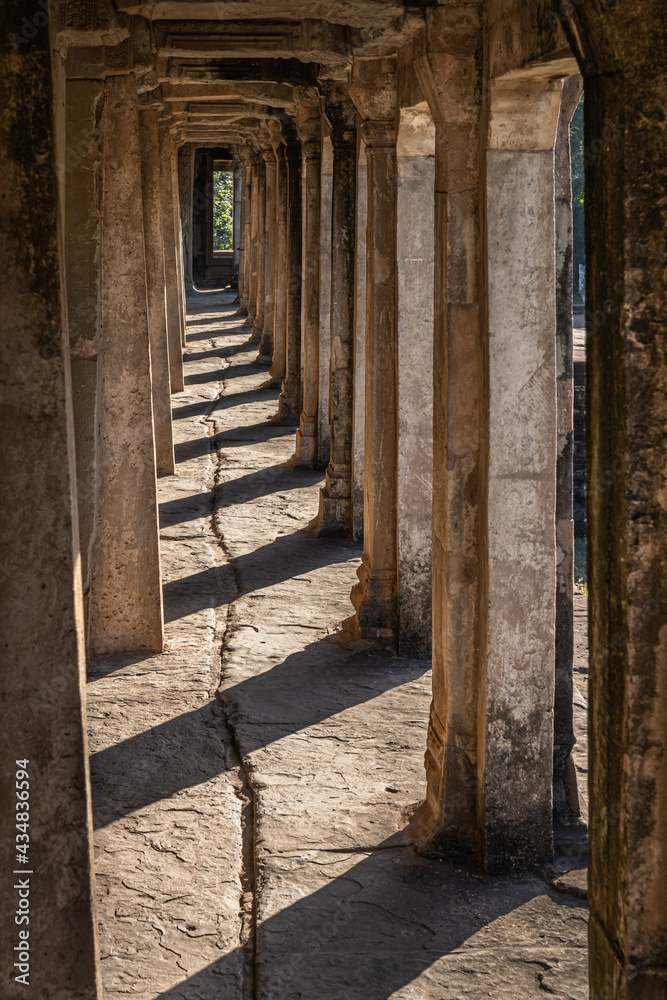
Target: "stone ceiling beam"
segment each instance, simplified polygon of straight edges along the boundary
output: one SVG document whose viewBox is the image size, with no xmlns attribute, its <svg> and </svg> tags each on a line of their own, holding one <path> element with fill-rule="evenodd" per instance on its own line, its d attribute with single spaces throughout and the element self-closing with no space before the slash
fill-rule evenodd
<svg viewBox="0 0 667 1000">
<path fill-rule="evenodd" d="M 244 18 L 249 20 L 282 19 L 288 18 L 297 21 L 311 18 L 324 20 L 334 24 L 348 25 L 358 28 L 386 28 L 405 11 L 403 0 L 245 0 L 243 7 Z M 118 0 L 117 5 L 119 10 L 132 14 L 138 14 L 153 20 L 166 19 L 237 20 L 239 16 L 239 0 L 158 0 L 154 2 L 137 2 L 133 0 Z"/>
</svg>

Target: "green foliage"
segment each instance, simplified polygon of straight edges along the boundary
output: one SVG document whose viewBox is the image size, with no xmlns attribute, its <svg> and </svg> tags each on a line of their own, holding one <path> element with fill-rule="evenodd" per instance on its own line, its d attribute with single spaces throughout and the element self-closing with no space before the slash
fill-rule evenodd
<svg viewBox="0 0 667 1000">
<path fill-rule="evenodd" d="M 229 171 L 215 171 L 213 175 L 213 251 L 231 251 L 233 247 L 233 173 Z"/>
</svg>

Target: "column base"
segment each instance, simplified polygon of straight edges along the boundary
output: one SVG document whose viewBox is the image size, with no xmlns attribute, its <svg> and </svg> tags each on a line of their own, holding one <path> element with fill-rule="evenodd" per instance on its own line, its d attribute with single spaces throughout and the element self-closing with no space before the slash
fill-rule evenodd
<svg viewBox="0 0 667 1000">
<path fill-rule="evenodd" d="M 338 537 L 352 540 L 352 513 L 351 484 L 348 478 L 336 476 L 330 464 L 327 470 L 326 482 L 320 491 L 319 500 L 319 512 L 313 523 L 314 534 L 320 537 Z"/>
<path fill-rule="evenodd" d="M 252 328 L 251 334 L 246 343 L 251 344 L 260 342 L 263 330 L 263 320 L 261 320 L 257 317 L 255 317 Z"/>
<path fill-rule="evenodd" d="M 298 427 L 299 421 L 299 417 L 297 413 L 287 405 L 280 405 L 278 413 L 271 418 L 270 422 L 272 425 L 289 426 L 293 426 Z"/>
<path fill-rule="evenodd" d="M 350 598 L 356 613 L 357 624 L 362 638 L 367 639 L 390 641 L 395 650 L 397 638 L 396 592 L 397 576 L 395 571 L 385 570 L 373 572 L 366 553 L 364 553 L 361 565 L 357 571 L 358 581 L 351 590 Z"/>
<path fill-rule="evenodd" d="M 257 356 L 252 363 L 258 366 L 270 366 L 272 362 L 272 356 L 263 354 L 260 352 Z"/>
<path fill-rule="evenodd" d="M 563 857 L 576 864 L 586 864 L 588 849 L 588 835 L 587 824 L 577 817 L 573 817 L 570 821 L 555 817 L 553 832 L 555 856 Z"/>
<path fill-rule="evenodd" d="M 263 390 L 268 390 L 272 389 L 281 388 L 284 379 L 277 377 L 271 377 L 259 387 Z"/>
<path fill-rule="evenodd" d="M 318 455 L 318 438 L 317 433 L 316 418 L 306 417 L 302 412 L 300 420 L 299 429 L 296 436 L 296 447 L 292 462 L 293 467 L 304 466 L 313 467 L 317 467 Z"/>
</svg>

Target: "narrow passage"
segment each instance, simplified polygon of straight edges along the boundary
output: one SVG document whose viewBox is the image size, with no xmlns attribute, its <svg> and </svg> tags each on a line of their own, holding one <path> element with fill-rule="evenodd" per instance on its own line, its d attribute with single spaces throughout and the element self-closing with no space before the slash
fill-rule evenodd
<svg viewBox="0 0 667 1000">
<path fill-rule="evenodd" d="M 264 388 L 268 369 L 252 364 L 257 354 L 228 294 L 199 295 L 189 303 L 186 390 L 174 398 L 178 475 L 159 480 L 168 652 L 147 658 L 107 658 L 93 665 L 88 690 L 102 971 L 106 997 L 130 996 L 146 1000 L 453 1000 L 464 997 L 527 998 L 547 995 L 578 1000 L 586 998 L 586 903 L 575 895 L 555 891 L 547 878 L 478 879 L 443 862 L 417 856 L 410 845 L 408 818 L 424 794 L 423 758 L 431 692 L 429 664 L 342 647 L 335 634 L 351 610 L 349 594 L 361 552 L 354 544 L 313 538 L 304 530 L 317 511 L 322 473 L 287 468 L 294 448 L 294 428 L 271 425 L 278 393 Z"/>
</svg>

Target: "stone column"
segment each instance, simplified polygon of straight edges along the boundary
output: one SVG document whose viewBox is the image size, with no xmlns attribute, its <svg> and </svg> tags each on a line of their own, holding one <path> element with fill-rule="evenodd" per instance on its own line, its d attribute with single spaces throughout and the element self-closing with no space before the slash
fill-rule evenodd
<svg viewBox="0 0 667 1000">
<path fill-rule="evenodd" d="M 397 474 L 398 450 L 397 377 L 397 319 L 396 302 L 397 280 L 396 215 L 397 173 L 396 152 L 396 66 L 392 59 L 368 59 L 354 62 L 351 93 L 363 120 L 362 135 L 366 150 L 368 177 L 367 261 L 366 290 L 366 358 L 364 512 L 364 551 L 357 584 L 350 595 L 356 612 L 356 625 L 363 637 L 391 644 L 396 642 L 398 621 L 397 580 Z"/>
<path fill-rule="evenodd" d="M 485 818 L 482 791 L 484 784 L 484 706 L 479 704 L 484 691 L 486 650 L 486 542 L 485 538 L 487 405 L 484 397 L 486 334 L 483 323 L 482 290 L 482 239 L 480 217 L 480 106 L 476 101 L 478 47 L 482 31 L 479 7 L 452 8 L 451 23 L 447 11 L 427 13 L 427 55 L 418 60 L 415 67 L 435 122 L 435 256 L 433 385 L 434 389 L 434 442 L 432 538 L 432 628 L 433 692 L 426 751 L 427 798 L 423 812 L 427 835 L 444 854 L 484 867 Z M 449 35 L 459 51 L 449 51 L 443 44 Z"/>
<path fill-rule="evenodd" d="M 256 360 L 257 364 L 270 364 L 273 357 L 275 310 L 275 252 L 276 230 L 275 226 L 276 212 L 276 159 L 272 148 L 262 151 L 264 184 L 263 199 L 263 260 L 262 265 L 263 309 L 263 317 L 258 356 Z"/>
<path fill-rule="evenodd" d="M 233 281 L 236 285 L 238 292 L 239 284 L 240 259 L 241 255 L 241 235 L 242 213 L 241 209 L 242 199 L 242 171 L 240 159 L 236 156 L 233 161 L 233 256 L 234 262 Z"/>
<path fill-rule="evenodd" d="M 2 829 L 4 865 L 0 874 L 4 940 L 3 998 L 15 1000 L 25 996 L 66 997 L 94 1000 L 102 996 L 98 962 L 92 857 L 92 825 L 85 715 L 85 668 L 71 390 L 63 288 L 60 207 L 54 164 L 64 165 L 66 135 L 54 136 L 52 67 L 48 27 L 35 28 L 28 44 L 12 46 L 12 38 L 20 38 L 26 14 L 24 3 L 11 0 L 3 6 L 0 39 L 0 290 L 3 316 L 0 332 L 0 392 L 2 396 L 3 432 L 0 436 L 1 485 L 0 642 L 3 653 L 0 698 L 5 709 L 0 734 L 1 767 L 4 778 Z M 13 916 L 30 901 L 29 926 Z M 17 807 L 26 790 L 33 800 L 30 813 Z M 21 961 L 20 944 L 29 944 L 30 964 Z M 17 835 L 28 851 L 12 850 Z M 20 839 L 24 819 L 29 840 Z"/>
<path fill-rule="evenodd" d="M 332 180 L 331 241 L 329 406 L 330 418 L 330 455 L 325 484 L 320 493 L 319 534 L 351 538 L 353 533 L 352 475 L 354 382 L 355 282 L 357 166 L 357 114 L 354 105 L 339 88 L 328 88 L 324 112 L 330 125 L 333 157 Z"/>
<path fill-rule="evenodd" d="M 172 424 L 169 357 L 167 340 L 166 297 L 160 203 L 159 109 L 148 95 L 142 95 L 139 116 L 141 153 L 141 172 L 147 299 L 147 308 L 150 352 L 153 419 L 157 475 L 173 474 L 175 470 Z"/>
<path fill-rule="evenodd" d="M 492 85 L 487 160 L 487 220 L 489 344 L 488 493 L 487 521 L 489 579 L 486 673 L 485 822 L 487 869 L 497 869 L 549 863 L 553 855 L 552 824 L 555 581 L 556 357 L 554 150 L 562 83 L 536 80 L 496 82 Z M 526 106 L 533 110 L 526 122 Z"/>
<path fill-rule="evenodd" d="M 353 486 L 352 491 L 353 513 L 353 536 L 355 541 L 363 541 L 364 493 L 364 441 L 365 419 L 365 334 L 366 312 L 366 242 L 367 220 L 367 169 L 365 148 L 361 138 L 360 129 L 357 129 L 357 175 L 355 274 L 353 377 Z"/>
<path fill-rule="evenodd" d="M 587 155 L 585 184 L 587 277 L 586 400 L 586 497 L 589 610 L 589 896 L 591 911 L 589 930 L 591 995 L 611 1000 L 646 1000 L 665 997 L 667 960 L 667 675 L 667 523 L 665 486 L 667 471 L 666 341 L 667 309 L 664 92 L 667 63 L 664 30 L 656 31 L 658 6 L 621 0 L 606 17 L 591 10 L 586 21 L 574 14 L 590 43 L 585 64 L 584 136 Z M 623 67 L 598 64 L 607 30 L 617 39 Z"/>
<path fill-rule="evenodd" d="M 556 578 L 554 742 L 553 789 L 555 849 L 574 859 L 586 860 L 586 827 L 581 819 L 575 766 L 570 753 L 575 741 L 573 723 L 573 662 L 574 640 L 573 602 L 574 582 L 573 463 L 573 399 L 574 395 L 572 309 L 573 270 L 572 261 L 572 196 L 569 124 L 579 102 L 583 86 L 581 76 L 567 78 L 563 87 L 555 148 L 556 302 L 557 426 L 556 509 Z"/>
<path fill-rule="evenodd" d="M 242 290 L 239 295 L 240 301 L 239 313 L 248 312 L 249 306 L 251 255 L 251 173 L 250 152 L 244 148 L 241 152 L 243 182 L 242 201 L 242 236 L 243 250 L 241 271 L 242 275 Z"/>
<path fill-rule="evenodd" d="M 186 293 L 194 291 L 193 279 L 192 240 L 193 156 L 193 147 L 191 143 L 187 143 L 178 148 L 179 197 L 181 212 L 181 221 L 183 245 L 184 278 Z"/>
<path fill-rule="evenodd" d="M 270 380 L 266 383 L 267 387 L 280 387 L 286 375 L 287 296 L 288 273 L 287 262 L 287 169 L 282 131 L 274 129 L 273 146 L 276 162 L 276 208 L 275 225 L 276 237 L 274 259 L 275 308 L 274 313 L 274 345 L 272 365 L 270 371 Z"/>
<path fill-rule="evenodd" d="M 425 102 L 417 107 L 401 109 L 398 142 L 398 233 L 398 511 L 399 651 L 401 655 L 431 658 L 431 587 L 433 434 L 433 353 L 434 239 L 435 132 L 433 119 Z"/>
<path fill-rule="evenodd" d="M 256 200 L 257 204 L 256 215 L 257 220 L 256 239 L 257 244 L 256 255 L 256 302 L 254 319 L 249 343 L 260 343 L 264 328 L 265 281 L 266 243 L 266 166 L 263 151 L 258 154 L 257 175 L 257 193 Z"/>
<path fill-rule="evenodd" d="M 160 120 L 159 130 L 160 184 L 161 223 L 164 247 L 164 275 L 166 295 L 166 313 L 170 372 L 171 392 L 178 392 L 184 390 L 180 303 L 178 289 L 178 277 L 176 257 L 177 247 L 174 220 L 174 198 L 171 153 L 171 141 L 166 120 Z"/>
<path fill-rule="evenodd" d="M 101 321 L 98 362 L 99 424 L 97 448 L 98 474 L 97 524 L 91 562 L 90 629 L 91 648 L 94 655 L 162 650 L 162 603 L 151 391 L 151 381 L 141 187 L 141 159 L 135 76 L 109 77 L 104 83 L 102 190 Z"/>
<path fill-rule="evenodd" d="M 304 229 L 303 350 L 303 406 L 296 438 L 296 447 L 293 461 L 296 466 L 318 466 L 319 343 L 321 204 L 321 126 L 319 114 L 319 103 L 313 99 L 297 102 L 297 130 L 302 146 L 304 205 L 303 225 Z"/>
<path fill-rule="evenodd" d="M 64 246 L 65 245 L 67 300 L 76 463 L 76 479 L 82 580 L 85 594 L 89 588 L 90 549 L 95 525 L 96 483 L 97 360 L 99 326 L 98 304 L 100 219 L 98 170 L 101 157 L 101 135 L 96 123 L 95 110 L 101 98 L 103 83 L 95 80 L 68 80 L 66 84 L 66 147 L 59 168 L 60 183 L 66 192 Z"/>
<path fill-rule="evenodd" d="M 170 146 L 172 178 L 174 236 L 179 314 L 180 340 L 182 346 L 186 346 L 186 309 L 184 267 L 183 244 L 181 220 L 180 189 L 178 171 L 178 149 L 174 137 L 170 135 Z"/>
<path fill-rule="evenodd" d="M 287 301 L 286 364 L 286 373 L 279 400 L 279 410 L 274 420 L 278 424 L 295 425 L 299 424 L 301 380 L 301 310 L 302 288 L 302 197 L 301 174 L 301 146 L 296 134 L 286 129 L 287 199 L 288 208 L 287 219 L 288 297 Z"/>
<path fill-rule="evenodd" d="M 434 423 L 433 544 L 433 698 L 427 748 L 427 801 L 423 810 L 432 842 L 449 856 L 497 873 L 549 863 L 552 857 L 556 415 L 555 362 L 554 141 L 560 105 L 560 84 L 536 79 L 492 83 L 485 191 L 480 191 L 481 111 L 478 95 L 482 19 L 479 5 L 427 12 L 427 53 L 415 65 L 436 123 Z M 488 301 L 488 333 L 481 299 L 485 272 L 479 205 L 486 198 Z"/>
<path fill-rule="evenodd" d="M 257 158 L 253 158 L 250 168 L 249 203 L 250 207 L 249 216 L 250 250 L 248 276 L 248 305 L 247 309 L 248 317 L 247 322 L 252 324 L 254 329 L 257 314 L 259 263 L 259 164 Z"/>
<path fill-rule="evenodd" d="M 319 307 L 319 371 L 318 394 L 317 449 L 317 467 L 323 469 L 328 467 L 330 460 L 331 437 L 330 430 L 330 382 L 331 360 L 331 279 L 332 223 L 333 148 L 324 119 L 322 119 L 322 135 L 320 225 L 320 284 Z"/>
</svg>

